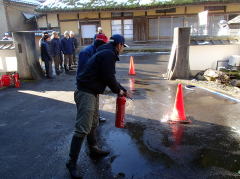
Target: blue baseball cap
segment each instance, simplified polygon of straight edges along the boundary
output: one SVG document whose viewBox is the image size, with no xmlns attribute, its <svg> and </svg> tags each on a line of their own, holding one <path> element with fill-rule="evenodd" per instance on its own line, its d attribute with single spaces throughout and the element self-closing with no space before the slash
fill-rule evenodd
<svg viewBox="0 0 240 179">
<path fill-rule="evenodd" d="M 123 36 L 119 34 L 115 34 L 111 36 L 109 42 L 112 42 L 116 44 L 120 44 L 119 43 L 124 45 L 124 47 L 129 47 L 126 43 L 125 45 L 125 40 Z"/>
</svg>

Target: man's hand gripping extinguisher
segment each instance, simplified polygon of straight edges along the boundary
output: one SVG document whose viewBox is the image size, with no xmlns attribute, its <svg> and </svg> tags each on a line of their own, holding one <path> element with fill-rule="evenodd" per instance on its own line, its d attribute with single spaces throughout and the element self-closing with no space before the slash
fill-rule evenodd
<svg viewBox="0 0 240 179">
<path fill-rule="evenodd" d="M 115 126 L 118 128 L 124 128 L 125 112 L 126 97 L 124 96 L 120 96 L 120 94 L 117 98 L 116 103 L 116 115 Z"/>
</svg>

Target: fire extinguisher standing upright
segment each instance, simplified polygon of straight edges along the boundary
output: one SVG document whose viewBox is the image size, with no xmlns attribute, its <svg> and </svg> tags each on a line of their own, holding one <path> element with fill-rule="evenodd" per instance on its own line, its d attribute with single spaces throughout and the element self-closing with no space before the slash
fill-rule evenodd
<svg viewBox="0 0 240 179">
<path fill-rule="evenodd" d="M 125 113 L 125 109 L 126 97 L 124 96 L 118 96 L 116 102 L 116 115 L 115 126 L 118 128 L 124 128 Z"/>
<path fill-rule="evenodd" d="M 14 73 L 13 75 L 14 83 L 16 88 L 19 88 L 20 86 L 19 74 L 18 73 Z"/>
</svg>

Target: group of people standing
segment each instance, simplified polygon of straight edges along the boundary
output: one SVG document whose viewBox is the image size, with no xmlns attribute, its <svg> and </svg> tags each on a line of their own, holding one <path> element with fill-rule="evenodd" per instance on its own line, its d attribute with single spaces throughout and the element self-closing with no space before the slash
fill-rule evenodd
<svg viewBox="0 0 240 179">
<path fill-rule="evenodd" d="M 39 44 L 41 52 L 41 57 L 45 64 L 46 76 L 48 78 L 52 78 L 53 76 L 52 67 L 52 63 L 54 60 L 55 70 L 56 74 L 59 75 L 62 71 L 63 73 L 63 68 L 67 73 L 69 70 L 73 70 L 72 65 L 76 65 L 76 63 L 75 52 L 78 46 L 78 44 L 77 39 L 73 36 L 75 36 L 74 32 L 70 31 L 70 32 L 66 31 L 64 32 L 64 36 L 61 40 L 57 32 L 53 31 L 51 36 L 47 33 L 49 32 L 44 32 L 41 39 L 40 38 Z"/>
</svg>

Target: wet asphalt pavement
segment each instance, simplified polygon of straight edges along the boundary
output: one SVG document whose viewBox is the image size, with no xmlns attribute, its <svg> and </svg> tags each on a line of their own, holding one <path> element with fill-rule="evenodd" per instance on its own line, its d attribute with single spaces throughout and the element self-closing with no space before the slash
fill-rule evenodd
<svg viewBox="0 0 240 179">
<path fill-rule="evenodd" d="M 85 179 L 106 178 L 147 178 L 151 179 L 160 178 L 240 178 L 240 104 L 220 97 L 198 88 L 192 90 L 184 89 L 184 98 L 186 114 L 192 120 L 192 124 L 178 125 L 171 125 L 166 122 L 166 118 L 171 114 L 176 93 L 177 84 L 173 81 L 167 81 L 162 78 L 162 74 L 166 72 L 169 55 L 160 53 L 144 54 L 127 54 L 123 55 L 117 65 L 117 77 L 121 83 L 133 92 L 133 101 L 127 99 L 126 108 L 126 128 L 120 129 L 114 127 L 116 96 L 108 90 L 100 98 L 101 115 L 108 120 L 99 126 L 99 143 L 105 148 L 110 150 L 111 154 L 107 158 L 98 159 L 91 157 L 85 144 L 78 163 Z M 68 157 L 68 151 L 74 125 L 76 111 L 73 96 L 75 77 L 73 73 L 68 75 L 62 75 L 53 80 L 45 80 L 38 82 L 25 82 L 20 90 L 12 88 L 0 90 L 0 178 L 44 178 L 64 179 L 70 178 L 65 166 L 65 162 Z M 132 77 L 128 76 L 129 55 L 134 55 L 135 68 L 137 75 Z"/>
</svg>

